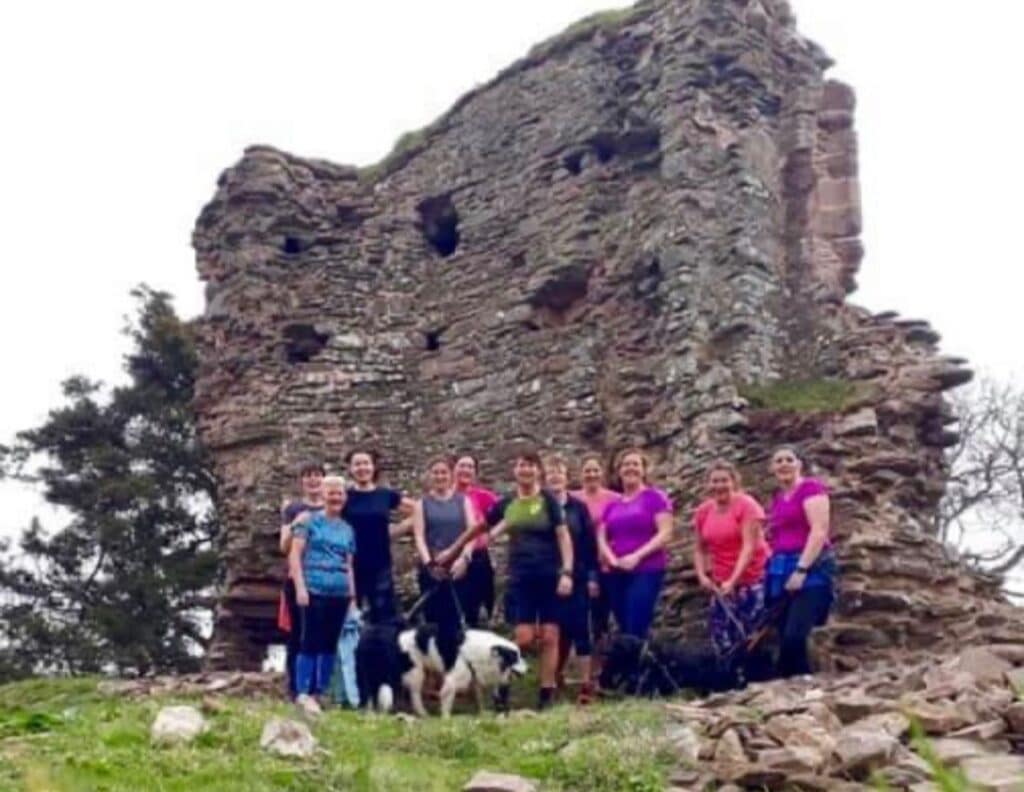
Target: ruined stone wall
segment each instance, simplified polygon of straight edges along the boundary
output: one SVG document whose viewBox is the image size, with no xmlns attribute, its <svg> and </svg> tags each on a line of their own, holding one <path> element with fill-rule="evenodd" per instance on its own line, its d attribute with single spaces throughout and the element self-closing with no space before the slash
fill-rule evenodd
<svg viewBox="0 0 1024 792">
<path fill-rule="evenodd" d="M 680 495 L 680 518 L 699 489 L 700 470 L 713 455 L 737 457 L 762 479 L 767 451 L 775 440 L 809 438 L 859 521 L 884 545 L 900 530 L 924 537 L 941 486 L 945 415 L 940 391 L 969 375 L 936 355 L 932 331 L 888 317 L 874 317 L 844 304 L 862 255 L 852 91 L 824 78 L 828 57 L 798 34 L 786 4 L 778 0 L 657 0 L 574 27 L 471 94 L 378 167 L 361 172 L 256 146 L 222 176 L 194 231 L 198 270 L 208 287 L 197 401 L 202 435 L 216 459 L 226 534 L 227 588 L 218 616 L 212 664 L 254 665 L 273 636 L 273 618 L 283 566 L 276 552 L 277 510 L 299 460 L 315 456 L 337 465 L 353 443 L 369 443 L 384 452 L 386 479 L 416 490 L 424 461 L 434 451 L 471 448 L 494 484 L 507 479 L 510 445 L 524 438 L 571 454 L 641 444 L 656 458 L 658 482 Z M 745 384 L 792 378 L 844 378 L 869 383 L 849 415 L 798 416 L 752 411 L 740 394 Z M 682 532 L 664 626 L 682 630 L 699 623 Z"/>
</svg>

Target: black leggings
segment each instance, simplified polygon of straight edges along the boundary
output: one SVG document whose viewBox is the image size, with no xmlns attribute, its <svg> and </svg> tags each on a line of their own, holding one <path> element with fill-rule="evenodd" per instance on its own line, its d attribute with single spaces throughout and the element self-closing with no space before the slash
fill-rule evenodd
<svg viewBox="0 0 1024 792">
<path fill-rule="evenodd" d="M 494 569 L 487 549 L 478 549 L 473 552 L 468 570 L 464 579 L 465 583 L 462 601 L 465 606 L 465 616 L 467 623 L 470 627 L 477 627 L 480 622 L 480 612 L 481 608 L 485 611 L 488 621 L 493 614 L 495 602 L 495 592 Z"/>
<path fill-rule="evenodd" d="M 782 611 L 777 622 L 780 645 L 777 672 L 780 677 L 788 677 L 812 673 L 808 650 L 808 638 L 813 628 L 825 624 L 833 599 L 831 586 L 816 586 L 809 588 L 804 588 L 791 595 L 787 604 Z"/>
</svg>

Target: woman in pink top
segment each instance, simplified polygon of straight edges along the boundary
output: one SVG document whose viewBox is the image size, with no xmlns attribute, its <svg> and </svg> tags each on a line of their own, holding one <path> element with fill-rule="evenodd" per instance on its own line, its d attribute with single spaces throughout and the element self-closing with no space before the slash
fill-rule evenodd
<svg viewBox="0 0 1024 792">
<path fill-rule="evenodd" d="M 569 493 L 585 504 L 593 525 L 598 526 L 608 505 L 622 499 L 620 494 L 605 487 L 604 464 L 601 455 L 591 453 L 583 456 L 580 461 L 580 477 L 581 489 Z M 598 678 L 600 674 L 599 662 L 602 656 L 611 616 L 610 585 L 609 579 L 610 567 L 602 559 L 597 582 L 588 586 L 588 594 L 591 599 L 590 617 L 593 639 L 597 647 L 593 655 L 594 679 Z"/>
<path fill-rule="evenodd" d="M 709 630 L 713 643 L 720 654 L 727 654 L 756 628 L 764 612 L 764 574 L 768 550 L 762 531 L 765 514 L 758 502 L 742 491 L 739 473 L 731 463 L 719 459 L 710 465 L 707 475 L 707 486 L 710 497 L 699 505 L 694 517 L 695 536 L 694 563 L 700 585 L 712 594 L 709 612 Z"/>
<path fill-rule="evenodd" d="M 647 484 L 648 462 L 641 450 L 632 447 L 620 453 L 616 467 L 623 489 L 622 500 L 612 502 L 605 508 L 598 529 L 598 545 L 601 558 L 610 568 L 611 601 L 617 624 L 623 633 L 645 639 L 653 621 L 655 608 L 664 579 L 667 556 L 665 549 L 673 530 L 673 506 L 666 493 Z"/>
<path fill-rule="evenodd" d="M 476 522 L 474 526 L 480 533 L 474 544 L 470 564 L 465 583 L 466 607 L 465 616 L 468 626 L 475 628 L 479 625 L 481 607 L 485 610 L 488 621 L 493 614 L 495 599 L 494 571 L 488 549 L 488 538 L 486 516 L 498 501 L 496 494 L 478 484 L 479 465 L 476 456 L 464 452 L 456 460 L 454 471 L 456 489 L 466 496 L 473 507 Z"/>
</svg>

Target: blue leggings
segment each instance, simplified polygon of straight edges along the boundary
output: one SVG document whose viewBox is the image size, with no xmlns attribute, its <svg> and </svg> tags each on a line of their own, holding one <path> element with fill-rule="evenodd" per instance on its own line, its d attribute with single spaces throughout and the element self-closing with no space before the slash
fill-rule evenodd
<svg viewBox="0 0 1024 792">
<path fill-rule="evenodd" d="M 626 573 L 618 572 L 607 575 L 607 579 L 611 586 L 610 594 L 611 608 L 621 632 L 642 639 L 646 638 L 654 618 L 655 607 L 660 594 L 665 574 L 663 570 Z"/>
<path fill-rule="evenodd" d="M 349 598 L 311 594 L 309 606 L 297 608 L 299 617 L 298 630 L 299 645 L 295 660 L 295 684 L 296 694 L 320 695 L 328 691 L 331 675 L 335 664 L 337 643 L 349 605 Z"/>
</svg>

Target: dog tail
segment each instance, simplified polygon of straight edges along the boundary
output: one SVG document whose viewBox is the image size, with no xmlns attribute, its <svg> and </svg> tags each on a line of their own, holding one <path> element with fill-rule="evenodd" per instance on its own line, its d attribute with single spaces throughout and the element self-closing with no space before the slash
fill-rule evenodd
<svg viewBox="0 0 1024 792">
<path fill-rule="evenodd" d="M 390 684 L 384 684 L 379 688 L 377 698 L 377 708 L 379 712 L 390 713 L 394 704 L 394 694 Z"/>
</svg>

